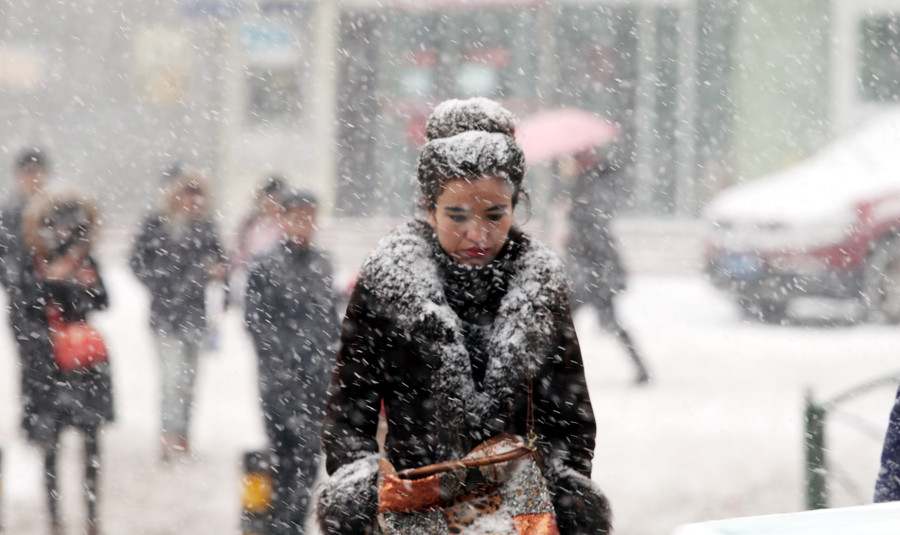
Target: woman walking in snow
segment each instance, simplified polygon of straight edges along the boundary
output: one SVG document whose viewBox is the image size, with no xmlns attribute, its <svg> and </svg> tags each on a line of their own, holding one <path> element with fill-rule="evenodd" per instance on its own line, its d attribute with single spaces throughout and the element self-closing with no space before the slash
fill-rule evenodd
<svg viewBox="0 0 900 535">
<path fill-rule="evenodd" d="M 208 313 L 206 305 L 206 290 L 212 281 L 224 281 L 227 276 L 226 259 L 217 228 L 211 216 L 210 184 L 205 175 L 199 171 L 174 164 L 163 173 L 162 208 L 149 214 L 144 220 L 130 256 L 130 265 L 137 278 L 148 288 L 151 297 L 150 320 L 161 368 L 161 435 L 162 459 L 167 462 L 176 456 L 190 456 L 189 435 L 196 378 L 201 346 L 208 325 Z"/>
<path fill-rule="evenodd" d="M 112 383 L 109 364 L 104 360 L 69 370 L 58 355 L 57 334 L 62 330 L 59 324 L 83 321 L 89 312 L 107 308 L 108 297 L 96 263 L 91 254 L 97 221 L 97 210 L 94 204 L 75 192 L 39 194 L 28 203 L 23 218 L 24 254 L 9 288 L 11 305 L 18 312 L 14 332 L 21 359 L 23 427 L 29 440 L 41 448 L 44 455 L 44 475 L 52 534 L 61 533 L 57 463 L 62 431 L 73 427 L 82 435 L 84 448 L 84 487 L 87 509 L 87 534 L 98 534 L 98 491 L 100 460 L 99 440 L 101 425 L 113 419 Z"/>
<path fill-rule="evenodd" d="M 317 510 L 320 524 L 327 533 L 367 533 L 376 531 L 376 477 L 380 454 L 376 436 L 382 404 L 388 426 L 383 455 L 399 470 L 463 458 L 474 446 L 503 432 L 525 436 L 530 430 L 537 434 L 537 446 L 561 533 L 608 534 L 610 517 L 607 500 L 590 479 L 596 428 L 569 305 L 569 283 L 559 258 L 514 226 L 514 212 L 523 194 L 524 155 L 515 140 L 513 115 L 487 98 L 445 102 L 437 107 L 426 125 L 427 142 L 420 153 L 417 171 L 424 217 L 401 226 L 385 237 L 364 264 L 348 304 L 323 430 L 323 446 L 329 478 L 318 491 Z"/>
</svg>

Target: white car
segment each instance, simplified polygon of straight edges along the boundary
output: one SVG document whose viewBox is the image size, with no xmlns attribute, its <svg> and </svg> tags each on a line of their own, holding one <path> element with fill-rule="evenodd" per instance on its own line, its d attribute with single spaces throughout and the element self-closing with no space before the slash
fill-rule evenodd
<svg viewBox="0 0 900 535">
<path fill-rule="evenodd" d="M 900 112 L 892 112 L 877 117 L 837 140 L 812 157 L 792 167 L 721 191 L 707 206 L 704 215 L 709 225 L 705 260 L 708 274 L 716 285 L 731 291 L 742 308 L 749 314 L 768 321 L 781 321 L 798 298 L 821 298 L 850 300 L 871 320 L 900 322 Z"/>
<path fill-rule="evenodd" d="M 772 515 L 757 516 L 688 524 L 676 528 L 671 535 L 893 535 L 900 534 L 900 501 L 877 504 Z"/>
</svg>

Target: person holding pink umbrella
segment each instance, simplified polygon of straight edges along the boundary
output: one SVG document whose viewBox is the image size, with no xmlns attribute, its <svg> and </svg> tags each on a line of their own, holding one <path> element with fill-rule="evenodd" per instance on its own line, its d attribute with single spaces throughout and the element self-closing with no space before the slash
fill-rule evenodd
<svg viewBox="0 0 900 535">
<path fill-rule="evenodd" d="M 584 305 L 593 306 L 599 317 L 600 327 L 616 336 L 632 361 L 636 371 L 635 384 L 642 385 L 650 382 L 650 374 L 632 338 L 622 325 L 616 313 L 615 298 L 626 289 L 625 271 L 618 253 L 618 246 L 611 229 L 611 225 L 618 203 L 615 191 L 615 180 L 618 167 L 610 158 L 602 158 L 599 148 L 579 152 L 574 158 L 577 174 L 571 193 L 571 204 L 568 218 L 570 230 L 567 245 L 567 269 L 573 280 L 574 288 L 573 308 Z"/>
</svg>

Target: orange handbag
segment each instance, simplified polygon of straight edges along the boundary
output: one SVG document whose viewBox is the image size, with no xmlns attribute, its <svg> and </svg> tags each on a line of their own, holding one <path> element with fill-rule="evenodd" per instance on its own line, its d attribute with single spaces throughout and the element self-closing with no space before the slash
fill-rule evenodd
<svg viewBox="0 0 900 535">
<path fill-rule="evenodd" d="M 88 368 L 99 364 L 108 360 L 108 351 L 105 343 L 100 333 L 84 320 L 70 321 L 64 321 L 58 305 L 52 302 L 47 309 L 48 324 L 50 329 L 52 349 L 57 366 L 65 372 Z"/>
</svg>

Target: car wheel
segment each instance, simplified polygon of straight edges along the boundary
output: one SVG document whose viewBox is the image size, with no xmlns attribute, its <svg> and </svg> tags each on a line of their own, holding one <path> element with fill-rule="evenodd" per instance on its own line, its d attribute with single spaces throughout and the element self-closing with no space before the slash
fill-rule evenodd
<svg viewBox="0 0 900 535">
<path fill-rule="evenodd" d="M 879 241 L 870 255 L 863 271 L 861 296 L 863 304 L 866 308 L 868 321 L 874 322 L 895 324 L 900 322 L 900 237 L 895 237 Z"/>
</svg>

